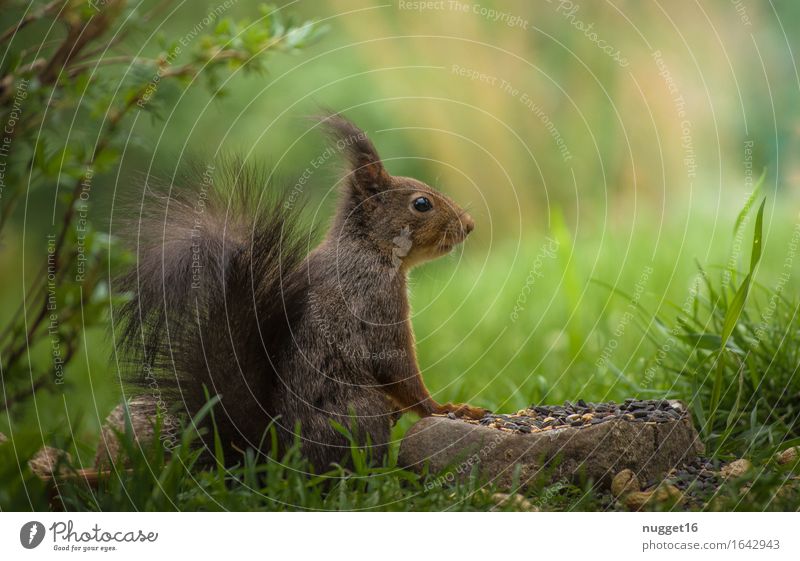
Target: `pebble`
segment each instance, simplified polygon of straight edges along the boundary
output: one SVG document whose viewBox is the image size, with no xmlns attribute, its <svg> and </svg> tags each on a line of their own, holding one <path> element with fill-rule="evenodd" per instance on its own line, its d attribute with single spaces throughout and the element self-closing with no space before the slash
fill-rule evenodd
<svg viewBox="0 0 800 561">
<path fill-rule="evenodd" d="M 796 461 L 800 455 L 800 446 L 796 446 L 787 449 L 781 452 L 776 455 L 776 462 L 780 465 L 784 465 L 792 463 Z"/>
<path fill-rule="evenodd" d="M 48 446 L 44 446 L 29 460 L 28 464 L 32 471 L 38 476 L 42 478 L 53 476 L 57 466 L 61 463 L 71 463 L 72 459 L 70 454 L 64 451 Z"/>
<path fill-rule="evenodd" d="M 503 507 L 510 504 L 512 506 L 517 510 L 531 512 L 538 512 L 539 508 L 532 503 L 521 494 L 494 493 L 491 497 L 492 501 L 498 506 Z"/>
<path fill-rule="evenodd" d="M 627 508 L 631 510 L 639 510 L 648 505 L 648 503 L 652 504 L 659 503 L 668 503 L 674 505 L 680 504 L 684 499 L 683 493 L 675 486 L 670 484 L 663 484 L 653 490 L 628 493 L 624 498 L 624 503 Z"/>
<path fill-rule="evenodd" d="M 751 462 L 746 459 L 738 459 L 723 467 L 720 472 L 721 476 L 726 479 L 740 477 L 746 473 L 752 466 Z"/>
<path fill-rule="evenodd" d="M 624 469 L 616 474 L 612 480 L 611 489 L 612 494 L 618 498 L 630 492 L 639 492 L 641 489 L 638 478 L 632 470 L 628 469 Z"/>
<path fill-rule="evenodd" d="M 627 494 L 624 500 L 625 506 L 630 510 L 640 510 L 649 502 L 653 495 L 652 491 L 642 491 L 638 492 L 634 492 Z"/>
</svg>

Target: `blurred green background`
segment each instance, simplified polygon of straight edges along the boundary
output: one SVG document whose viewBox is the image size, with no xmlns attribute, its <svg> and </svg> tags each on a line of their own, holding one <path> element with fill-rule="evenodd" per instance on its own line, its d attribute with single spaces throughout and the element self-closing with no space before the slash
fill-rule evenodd
<svg viewBox="0 0 800 561">
<path fill-rule="evenodd" d="M 667 394 L 674 390 L 675 376 L 661 369 L 645 377 L 655 349 L 638 321 L 629 318 L 627 302 L 593 280 L 603 281 L 639 298 L 647 309 L 673 318 L 695 281 L 698 261 L 716 276 L 730 261 L 746 268 L 752 222 L 741 239 L 732 236 L 734 221 L 763 170 L 766 197 L 764 256 L 756 281 L 771 289 L 788 269 L 795 287 L 799 264 L 788 259 L 800 216 L 800 82 L 795 58 L 800 46 L 800 5 L 796 2 L 563 2 L 443 2 L 438 3 L 298 1 L 281 8 L 329 27 L 320 41 L 296 55 L 278 54 L 269 60 L 267 73 L 247 76 L 235 69 L 225 78 L 226 95 L 212 98 L 205 86 L 165 84 L 157 90 L 159 117 L 142 112 L 126 123 L 128 138 L 120 165 L 94 178 L 90 216 L 98 231 L 112 231 L 121 218 L 117 197 L 140 192 L 140 172 L 169 177 L 185 158 L 232 152 L 267 165 L 289 186 L 310 167 L 308 221 L 323 226 L 331 215 L 339 166 L 332 159 L 317 169 L 311 165 L 326 145 L 307 116 L 329 106 L 353 119 L 371 135 L 392 174 L 414 176 L 447 192 L 472 212 L 478 226 L 462 251 L 412 273 L 412 299 L 420 365 L 427 383 L 439 401 L 466 401 L 507 412 L 540 401 L 621 399 L 630 395 Z M 83 332 L 83 341 L 64 375 L 67 383 L 0 417 L 0 432 L 28 429 L 47 444 L 52 433 L 73 435 L 87 463 L 102 419 L 121 398 L 108 322 Z M 25 279 L 41 270 L 55 193 L 47 187 L 27 191 L 0 243 L 0 326 L 22 302 Z M 176 2 L 177 8 L 116 48 L 117 52 L 156 56 L 162 49 L 155 37 L 184 38 L 215 2 Z M 90 119 L 53 124 L 69 143 L 90 131 Z M 255 4 L 239 0 L 225 15 L 258 17 Z M 30 365 L 48 369 L 47 346 L 31 348 Z M 20 14 L 7 12 L 0 16 L 6 29 Z"/>
</svg>

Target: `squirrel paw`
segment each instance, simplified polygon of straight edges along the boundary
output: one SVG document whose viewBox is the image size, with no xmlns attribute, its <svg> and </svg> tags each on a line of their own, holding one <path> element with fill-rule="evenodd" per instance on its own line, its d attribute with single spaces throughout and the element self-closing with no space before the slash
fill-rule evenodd
<svg viewBox="0 0 800 561">
<path fill-rule="evenodd" d="M 491 411 L 486 409 L 465 404 L 458 404 L 448 403 L 442 405 L 441 408 L 443 413 L 452 413 L 459 417 L 463 417 L 478 420 Z"/>
</svg>

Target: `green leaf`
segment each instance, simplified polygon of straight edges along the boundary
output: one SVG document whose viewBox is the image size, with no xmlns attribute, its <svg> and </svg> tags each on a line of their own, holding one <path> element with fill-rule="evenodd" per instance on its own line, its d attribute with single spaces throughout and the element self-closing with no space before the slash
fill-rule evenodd
<svg viewBox="0 0 800 561">
<path fill-rule="evenodd" d="M 716 292 L 707 273 L 700 263 L 700 262 L 696 260 L 696 265 L 702 277 L 704 283 L 708 292 L 711 303 L 712 309 L 716 309 L 720 301 L 720 297 Z"/>
<path fill-rule="evenodd" d="M 727 344 L 728 340 L 734 329 L 740 316 L 745 304 L 749 290 L 751 279 L 752 278 L 750 272 L 745 278 L 737 291 L 726 312 L 722 327 L 721 338 L 721 343 L 720 347 Z"/>
<path fill-rule="evenodd" d="M 229 35 L 231 32 L 231 20 L 228 18 L 224 18 L 219 21 L 214 30 L 215 35 Z"/>
<path fill-rule="evenodd" d="M 761 382 L 761 374 L 759 373 L 755 364 L 755 360 L 754 356 L 752 352 L 748 352 L 746 356 L 746 360 L 747 368 L 750 378 L 752 386 L 752 391 L 755 392 L 759 389 Z"/>
<path fill-rule="evenodd" d="M 744 364 L 742 364 L 738 370 L 738 386 L 737 393 L 734 404 L 727 418 L 726 427 L 730 430 L 736 421 L 737 421 L 741 404 L 741 400 L 744 389 Z"/>
<path fill-rule="evenodd" d="M 752 207 L 753 202 L 760 191 L 760 189 L 766 174 L 766 169 L 764 169 L 760 177 L 757 181 L 752 191 L 748 197 L 742 209 L 736 219 L 733 230 L 734 238 L 736 236 L 744 220 Z"/>
<path fill-rule="evenodd" d="M 208 410 L 209 412 L 212 424 L 214 447 L 214 458 L 215 456 L 218 478 L 218 483 L 224 487 L 225 473 L 225 463 L 224 452 L 218 426 L 216 420 L 213 407 Z M 210 400 L 210 395 L 207 387 L 204 384 L 203 389 L 207 403 Z"/>
<path fill-rule="evenodd" d="M 711 428 L 708 424 L 706 413 L 703 408 L 702 401 L 699 399 L 693 399 L 690 405 L 693 414 L 702 432 L 705 434 L 710 431 Z"/>
<path fill-rule="evenodd" d="M 766 199 L 765 197 L 762 201 L 757 214 L 752 247 L 750 267 L 750 273 L 752 274 L 755 268 L 760 260 L 762 252 L 762 237 L 763 215 Z"/>
<path fill-rule="evenodd" d="M 678 335 L 679 338 L 689 344 L 701 349 L 708 350 L 717 350 L 722 346 L 721 337 L 717 335 L 708 333 L 693 333 L 689 332 Z"/>
<path fill-rule="evenodd" d="M 717 410 L 719 404 L 724 377 L 725 363 L 725 355 L 720 353 L 715 364 L 714 382 L 712 388 L 710 400 L 708 417 L 709 419 L 710 427 L 714 427 L 716 423 L 715 422 Z"/>
<path fill-rule="evenodd" d="M 686 332 L 678 335 L 679 338 L 688 344 L 704 350 L 715 351 L 719 350 L 723 346 L 721 336 L 709 333 Z M 730 339 L 724 346 L 729 350 L 738 354 L 744 354 L 743 350 Z"/>
<path fill-rule="evenodd" d="M 34 163 L 38 169 L 43 170 L 45 169 L 47 163 L 46 150 L 47 138 L 38 138 L 35 144 L 34 151 Z"/>
<path fill-rule="evenodd" d="M 766 199 L 763 199 L 757 214 L 753 238 L 750 268 L 750 270 L 737 291 L 726 312 L 722 327 L 721 339 L 721 346 L 726 344 L 736 325 L 746 302 L 752 278 L 755 268 L 760 260 L 762 251 L 762 243 L 763 213 Z"/>
</svg>

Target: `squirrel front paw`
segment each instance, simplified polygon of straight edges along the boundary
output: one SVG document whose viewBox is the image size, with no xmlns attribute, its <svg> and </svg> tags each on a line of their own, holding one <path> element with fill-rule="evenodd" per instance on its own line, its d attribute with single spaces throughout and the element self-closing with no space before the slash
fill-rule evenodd
<svg viewBox="0 0 800 561">
<path fill-rule="evenodd" d="M 482 418 L 491 411 L 486 409 L 465 404 L 458 404 L 449 403 L 441 405 L 441 413 L 452 413 L 458 417 L 462 417 L 477 420 Z"/>
</svg>

